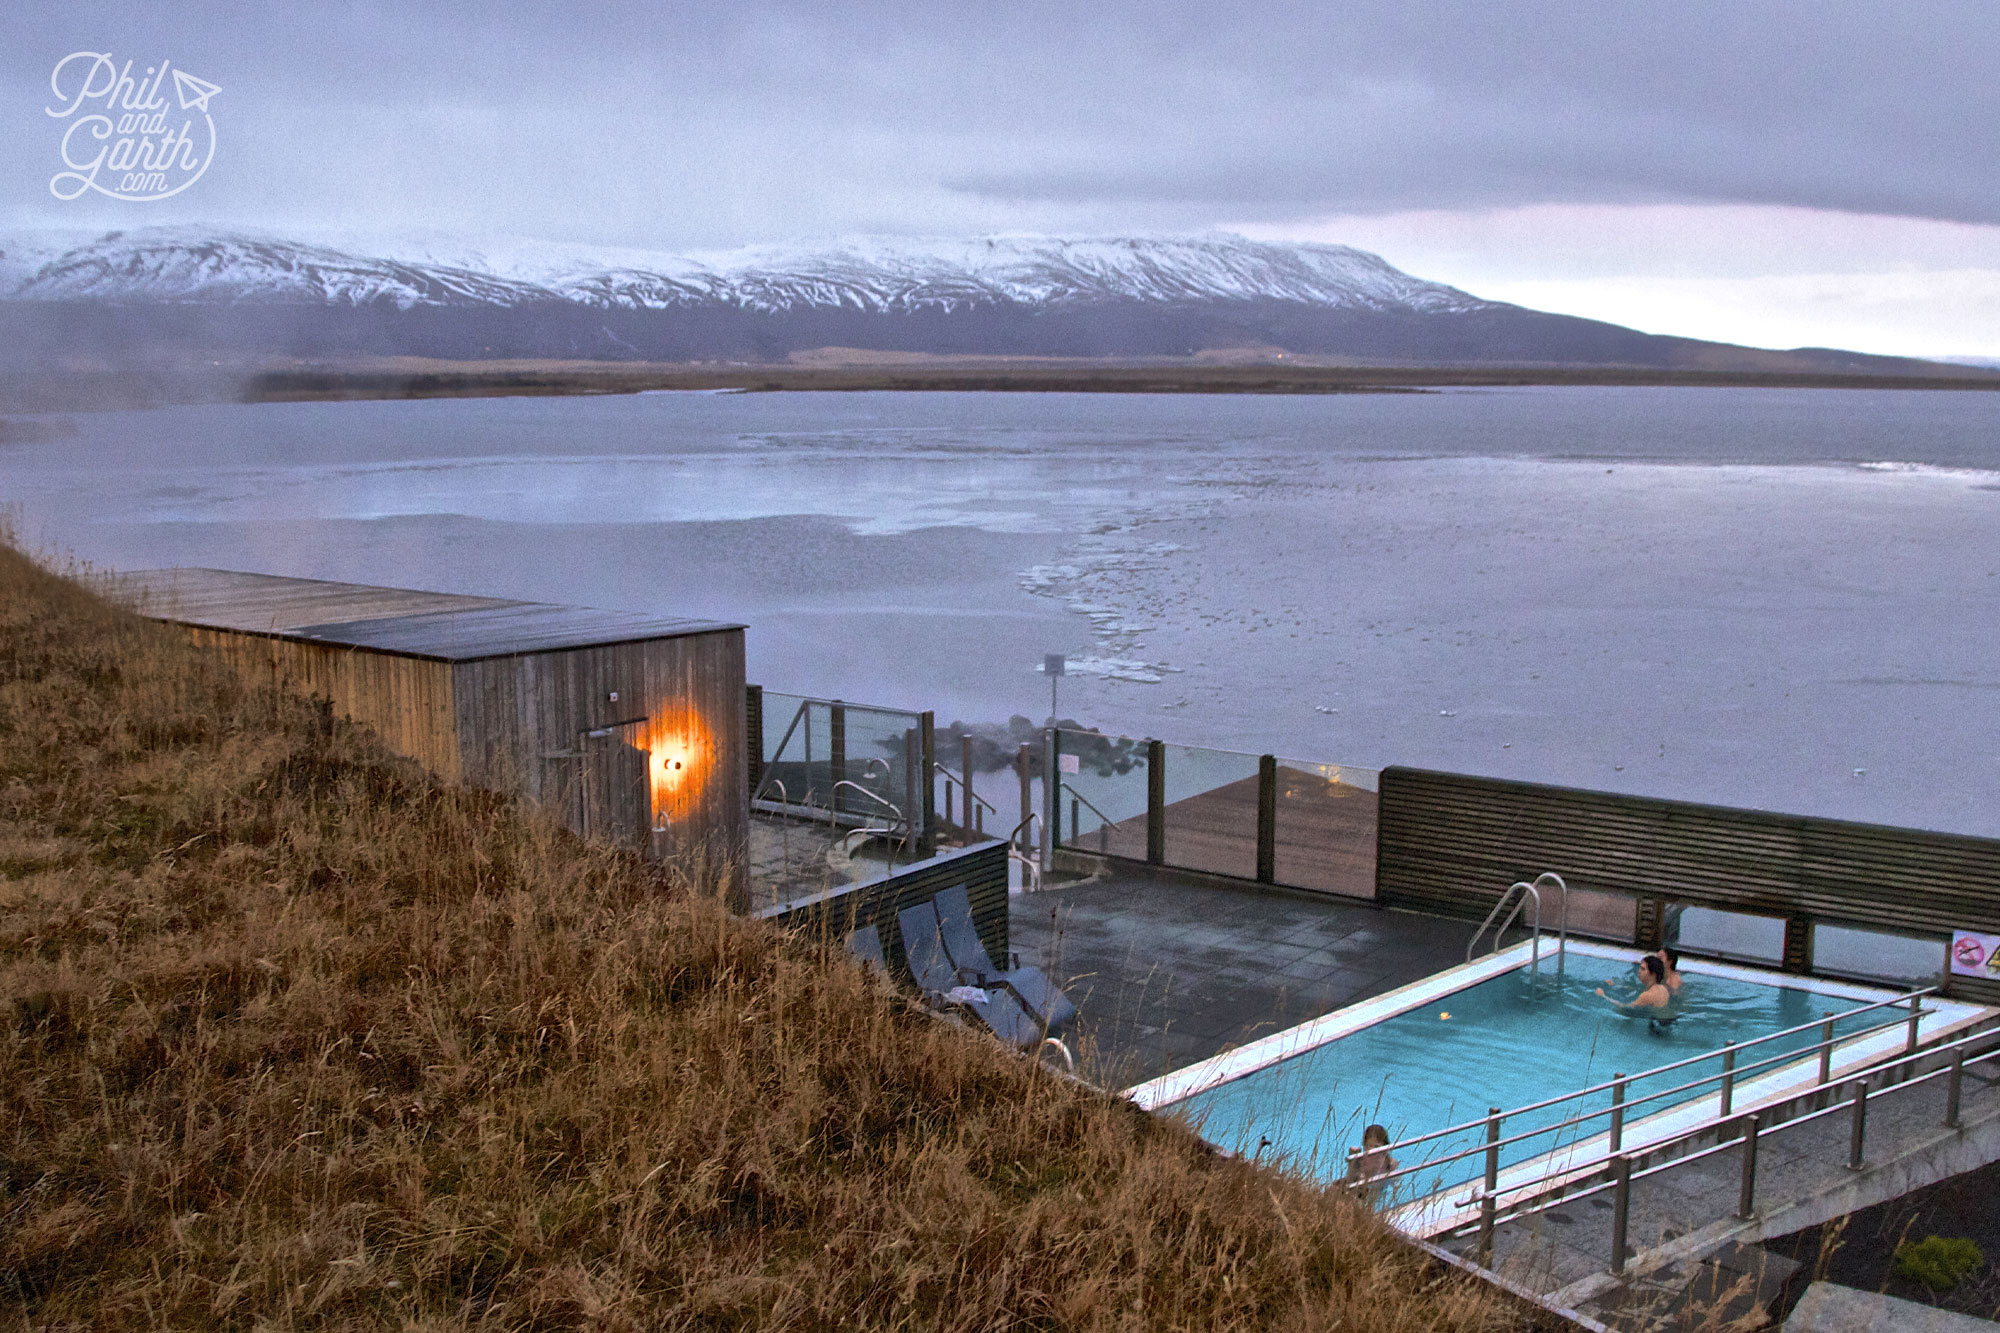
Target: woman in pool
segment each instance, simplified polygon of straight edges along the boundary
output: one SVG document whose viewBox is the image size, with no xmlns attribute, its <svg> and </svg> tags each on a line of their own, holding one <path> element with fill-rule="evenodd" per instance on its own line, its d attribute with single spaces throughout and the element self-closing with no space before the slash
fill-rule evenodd
<svg viewBox="0 0 2000 1333">
<path fill-rule="evenodd" d="M 1372 1202 L 1382 1188 L 1375 1178 L 1397 1169 L 1396 1159 L 1387 1151 L 1390 1141 L 1386 1127 L 1372 1123 L 1363 1130 L 1362 1151 L 1350 1157 L 1346 1179 L 1347 1185 L 1360 1191 Z"/>
<path fill-rule="evenodd" d="M 1649 954 L 1639 959 L 1638 966 L 1641 976 L 1641 993 L 1633 1000 L 1627 1003 L 1608 996 L 1602 987 L 1597 988 L 1596 995 L 1609 999 L 1618 1008 L 1628 1010 L 1665 1011 L 1673 997 L 1665 981 L 1666 965 L 1657 955 Z"/>
</svg>

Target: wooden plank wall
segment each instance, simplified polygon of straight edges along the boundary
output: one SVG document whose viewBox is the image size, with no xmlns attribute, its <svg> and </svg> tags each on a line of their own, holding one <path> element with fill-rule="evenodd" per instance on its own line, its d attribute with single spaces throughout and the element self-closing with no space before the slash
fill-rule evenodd
<svg viewBox="0 0 2000 1333">
<path fill-rule="evenodd" d="M 656 813 L 665 816 L 668 831 L 657 846 L 664 855 L 703 855 L 741 875 L 747 848 L 747 795 L 744 645 L 740 628 L 700 634 L 465 662 L 456 665 L 458 724 L 467 779 L 500 789 L 517 791 L 560 812 L 574 811 L 583 760 L 561 757 L 581 749 L 585 732 L 640 717 L 645 723 L 617 730 L 619 741 L 654 752 L 657 779 L 650 799 L 641 785 L 630 796 L 639 805 L 622 816 L 644 839 Z M 669 775 L 658 775 L 661 758 L 679 759 L 685 767 Z"/>
<path fill-rule="evenodd" d="M 330 699 L 337 713 L 372 727 L 391 749 L 417 760 L 446 781 L 459 781 L 464 774 L 454 717 L 454 683 L 449 663 L 239 632 L 182 625 L 194 644 L 216 652 L 251 679 L 273 681 L 298 692 Z"/>
<path fill-rule="evenodd" d="M 901 974 L 907 975 L 908 965 L 897 923 L 897 913 L 932 897 L 942 890 L 962 883 L 966 887 L 977 932 L 993 961 L 1005 967 L 1009 948 L 1008 851 L 1006 842 L 997 840 L 939 854 L 876 882 L 834 890 L 798 904 L 782 904 L 759 915 L 785 927 L 828 932 L 842 941 L 849 932 L 867 924 L 877 926 L 888 962 Z"/>
<path fill-rule="evenodd" d="M 1382 904 L 1456 917 L 1481 918 L 1511 883 L 1553 869 L 1574 889 L 1609 890 L 1641 898 L 1640 929 L 1660 918 L 1654 900 L 1781 917 L 1802 926 L 1816 922 L 1941 935 L 1960 928 L 2000 933 L 2000 840 L 1653 799 L 1404 768 L 1382 772 L 1376 891 Z M 1952 977 L 1950 992 L 1981 1003 L 2000 1003 L 2000 983 Z"/>
</svg>

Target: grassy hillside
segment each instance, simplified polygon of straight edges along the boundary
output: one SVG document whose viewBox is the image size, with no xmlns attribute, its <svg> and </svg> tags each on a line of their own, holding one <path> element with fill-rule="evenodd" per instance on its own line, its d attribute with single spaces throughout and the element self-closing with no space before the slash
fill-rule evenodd
<svg viewBox="0 0 2000 1333">
<path fill-rule="evenodd" d="M 1480 1287 L 1430 1269 L 1348 1202 L 1210 1155 L 1182 1131 L 1044 1073 L 977 1036 L 928 1017 L 822 948 L 728 916 L 698 883 L 577 842 L 503 799 L 441 787 L 308 701 L 241 684 L 175 638 L 0 550 L 0 1307 L 19 1307 L 6 1327 L 809 1328 L 1491 1328 L 1520 1317 Z"/>
</svg>

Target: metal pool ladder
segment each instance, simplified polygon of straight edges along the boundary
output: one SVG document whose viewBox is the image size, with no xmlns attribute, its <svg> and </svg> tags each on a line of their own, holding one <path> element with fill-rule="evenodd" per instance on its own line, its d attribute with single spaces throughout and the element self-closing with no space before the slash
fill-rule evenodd
<svg viewBox="0 0 2000 1333">
<path fill-rule="evenodd" d="M 1467 946 L 1465 961 L 1471 961 L 1482 937 L 1490 927 L 1494 927 L 1490 954 L 1499 950 L 1505 930 L 1513 926 L 1524 906 L 1532 904 L 1531 926 L 1533 943 L 1531 954 L 1531 975 L 1538 976 L 1541 938 L 1541 891 L 1544 886 L 1554 887 L 1559 896 L 1557 976 L 1562 978 L 1566 962 L 1567 925 L 1567 887 L 1562 877 L 1554 872 L 1542 872 L 1533 882 L 1517 881 L 1504 892 L 1475 932 Z"/>
</svg>

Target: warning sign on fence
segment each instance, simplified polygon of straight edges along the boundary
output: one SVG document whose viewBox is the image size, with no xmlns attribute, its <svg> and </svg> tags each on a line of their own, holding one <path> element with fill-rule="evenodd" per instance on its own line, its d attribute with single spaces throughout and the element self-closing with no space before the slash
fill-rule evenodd
<svg viewBox="0 0 2000 1333">
<path fill-rule="evenodd" d="M 2000 935 L 1965 931 L 1956 931 L 1953 937 L 1950 956 L 1950 970 L 1952 974 L 2000 980 Z"/>
</svg>

